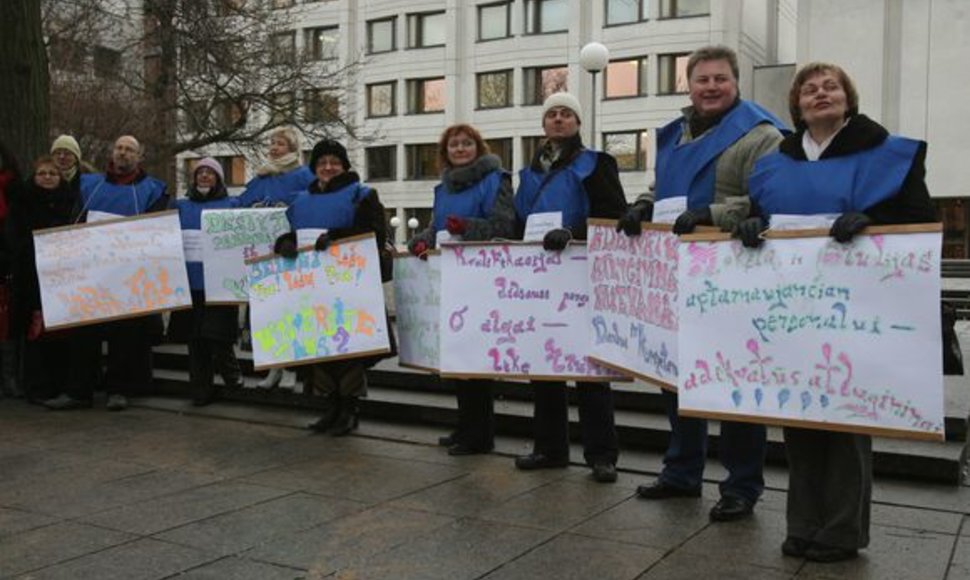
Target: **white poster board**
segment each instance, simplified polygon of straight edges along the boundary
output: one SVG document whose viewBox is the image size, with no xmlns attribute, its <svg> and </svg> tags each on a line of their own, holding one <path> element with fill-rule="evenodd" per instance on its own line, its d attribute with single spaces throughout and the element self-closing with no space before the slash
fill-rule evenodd
<svg viewBox="0 0 970 580">
<path fill-rule="evenodd" d="M 679 250 L 680 357 L 679 395 L 680 414 L 931 440 L 944 439 L 944 414 L 940 314 L 940 226 L 932 225 L 871 228 L 848 244 L 839 244 L 818 229 L 814 238 L 798 232 L 778 233 L 758 250 L 744 249 L 739 241 L 697 241 L 704 236 L 684 237 Z M 886 233 L 919 229 L 935 229 L 933 233 Z"/>
<path fill-rule="evenodd" d="M 324 252 L 317 252 L 311 247 L 302 249 L 296 259 L 290 260 L 277 255 L 266 256 L 247 261 L 249 272 L 249 302 L 251 318 L 254 368 L 258 370 L 278 366 L 291 366 L 329 360 L 363 357 L 390 351 L 387 323 L 378 252 L 374 235 L 368 234 L 344 239 L 333 244 Z"/>
<path fill-rule="evenodd" d="M 433 372 L 439 369 L 440 347 L 439 330 L 441 277 L 440 266 L 440 252 L 434 250 L 427 253 L 427 259 L 423 260 L 407 253 L 397 254 L 394 259 L 393 287 L 395 295 L 396 325 L 400 365 Z"/>
<path fill-rule="evenodd" d="M 587 314 L 589 299 L 585 245 L 573 243 L 561 252 L 546 252 L 539 243 L 496 243 L 446 244 L 441 247 L 441 376 L 461 378 L 514 378 L 540 380 L 606 380 L 619 375 L 590 361 L 586 356 L 589 344 Z"/>
<path fill-rule="evenodd" d="M 588 220 L 588 270 L 591 305 L 589 312 L 590 357 L 605 365 L 671 390 L 676 388 L 678 369 L 678 343 L 677 286 L 678 239 L 667 225 L 642 224 L 642 233 L 632 238 L 616 230 L 616 222 L 611 220 Z"/>
<path fill-rule="evenodd" d="M 272 252 L 277 238 L 291 229 L 286 216 L 286 208 L 255 208 L 251 209 L 233 209 L 203 210 L 201 214 L 201 245 L 206 297 L 206 303 L 225 303 L 232 304 L 245 303 L 248 298 L 248 275 L 245 260 Z"/>
<path fill-rule="evenodd" d="M 125 218 L 34 231 L 35 253 L 45 328 L 52 329 L 83 325 L 190 307 L 191 299 L 184 258 L 179 217 L 175 210 Z"/>
</svg>

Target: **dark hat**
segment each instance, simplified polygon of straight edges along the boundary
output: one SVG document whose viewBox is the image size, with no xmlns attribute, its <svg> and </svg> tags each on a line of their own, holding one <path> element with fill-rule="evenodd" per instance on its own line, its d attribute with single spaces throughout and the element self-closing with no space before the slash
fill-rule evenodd
<svg viewBox="0 0 970 580">
<path fill-rule="evenodd" d="M 313 148 L 309 162 L 309 167 L 311 171 L 315 171 L 318 160 L 325 155 L 331 155 L 337 157 L 342 163 L 345 170 L 349 170 L 351 166 L 346 149 L 342 144 L 335 140 L 331 139 L 325 139 L 318 142 Z"/>
</svg>

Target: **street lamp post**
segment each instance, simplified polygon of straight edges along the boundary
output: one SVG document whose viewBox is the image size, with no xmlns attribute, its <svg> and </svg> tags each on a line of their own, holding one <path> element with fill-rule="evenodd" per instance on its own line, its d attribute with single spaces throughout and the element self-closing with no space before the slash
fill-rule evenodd
<svg viewBox="0 0 970 580">
<path fill-rule="evenodd" d="M 597 85 L 597 74 L 607 67 L 609 56 L 609 50 L 603 44 L 596 42 L 589 42 L 581 49 L 580 58 L 580 63 L 583 68 L 592 75 L 592 100 L 590 120 L 591 136 L 591 146 L 594 150 L 597 144 L 596 121 Z"/>
</svg>

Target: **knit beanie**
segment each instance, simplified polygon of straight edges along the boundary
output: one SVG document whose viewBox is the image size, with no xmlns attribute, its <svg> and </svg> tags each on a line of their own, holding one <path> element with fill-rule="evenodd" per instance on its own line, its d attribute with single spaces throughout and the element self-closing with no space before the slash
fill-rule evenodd
<svg viewBox="0 0 970 580">
<path fill-rule="evenodd" d="M 74 155 L 79 163 L 81 160 L 81 152 L 80 147 L 76 139 L 69 135 L 59 135 L 54 141 L 50 149 L 50 153 L 53 154 L 58 149 L 64 149 L 74 154 Z"/>
<path fill-rule="evenodd" d="M 542 117 L 544 118 L 548 111 L 556 107 L 564 107 L 571 110 L 579 121 L 581 121 L 581 107 L 577 98 L 568 92 L 559 92 L 551 94 L 544 102 L 543 105 Z"/>
<path fill-rule="evenodd" d="M 347 153 L 346 148 L 341 144 L 335 140 L 329 139 L 324 139 L 317 143 L 314 147 L 311 154 L 309 162 L 309 167 L 311 171 L 315 171 L 318 160 L 325 155 L 331 155 L 337 157 L 342 163 L 344 170 L 349 170 L 351 166 Z"/>
<path fill-rule="evenodd" d="M 219 179 L 220 183 L 224 183 L 224 172 L 222 166 L 218 161 L 211 157 L 205 157 L 198 161 L 193 172 L 193 181 L 192 185 L 194 186 L 194 178 L 199 169 L 205 167 L 210 169 L 216 173 Z"/>
</svg>

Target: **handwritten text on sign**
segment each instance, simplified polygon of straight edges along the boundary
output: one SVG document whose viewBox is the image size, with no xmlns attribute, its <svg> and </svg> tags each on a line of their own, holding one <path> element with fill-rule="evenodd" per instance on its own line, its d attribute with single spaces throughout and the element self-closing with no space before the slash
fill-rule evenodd
<svg viewBox="0 0 970 580">
<path fill-rule="evenodd" d="M 276 255 L 248 263 L 252 327 L 254 367 L 259 368 L 280 364 L 362 356 L 389 351 L 389 343 L 377 249 L 374 235 L 345 239 L 324 251 L 304 250 L 293 261 Z"/>
<path fill-rule="evenodd" d="M 734 414 L 773 419 L 765 422 L 829 424 L 836 428 L 935 438 L 943 436 L 943 399 L 939 297 L 940 234 L 934 233 L 861 236 L 846 246 L 824 237 L 767 240 L 760 250 L 746 250 L 737 241 L 681 243 L 680 250 L 680 409 L 697 413 Z"/>
<path fill-rule="evenodd" d="M 248 278 L 245 260 L 272 252 L 276 237 L 290 231 L 285 208 L 262 208 L 258 209 L 238 209 L 204 210 L 201 215 L 202 245 L 202 256 L 207 302 L 245 302 L 248 297 Z"/>
<path fill-rule="evenodd" d="M 671 387 L 676 384 L 678 367 L 677 346 L 677 255 L 678 239 L 670 230 L 644 229 L 640 236 L 630 237 L 615 231 L 615 226 L 592 222 L 588 229 L 589 275 L 592 302 L 589 321 L 590 355 L 606 363 Z"/>
<path fill-rule="evenodd" d="M 396 256 L 394 260 L 394 285 L 399 357 L 401 364 L 432 370 L 439 369 L 439 331 L 441 275 L 440 270 L 440 255 L 429 255 L 425 261 L 410 255 Z"/>
<path fill-rule="evenodd" d="M 51 329 L 64 326 L 93 323 L 104 320 L 175 309 L 192 304 L 185 267 L 179 218 L 177 212 L 167 212 L 150 216 L 34 232 L 36 258 L 45 326 Z"/>
<path fill-rule="evenodd" d="M 441 259 L 441 375 L 499 376 L 554 379 L 565 377 L 580 378 L 605 377 L 609 372 L 587 359 L 588 341 L 586 311 L 589 306 L 586 246 L 573 244 L 561 252 L 545 252 L 539 244 L 443 245 Z"/>
</svg>

